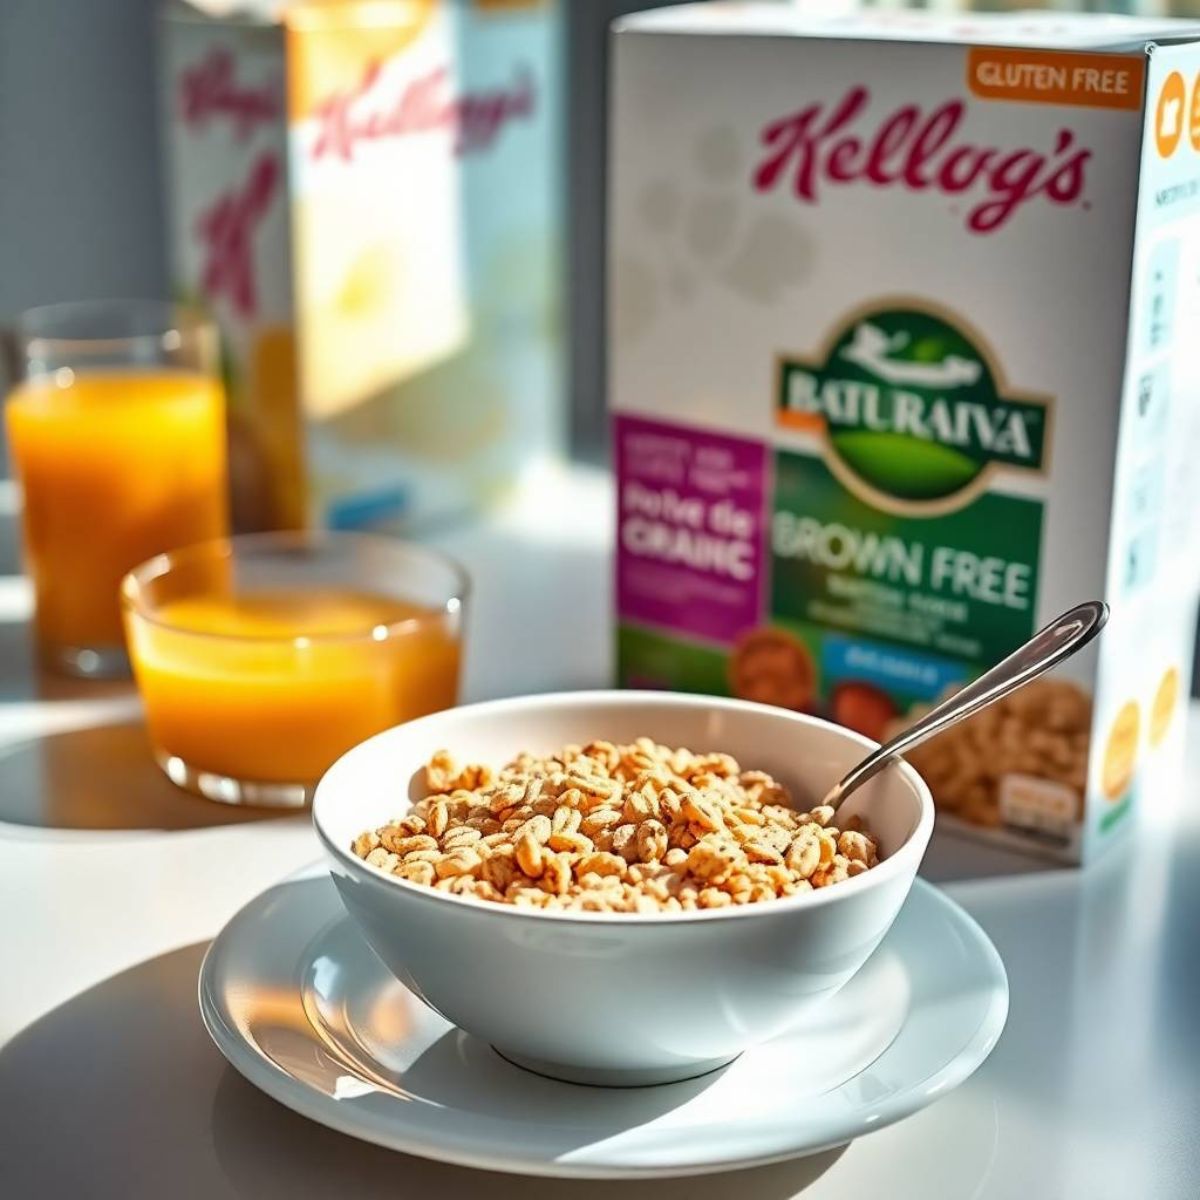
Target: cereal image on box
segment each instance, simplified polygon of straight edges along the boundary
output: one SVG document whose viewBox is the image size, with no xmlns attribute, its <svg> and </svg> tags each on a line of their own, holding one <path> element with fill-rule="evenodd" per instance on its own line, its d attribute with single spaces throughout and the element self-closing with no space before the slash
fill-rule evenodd
<svg viewBox="0 0 1200 1200">
<path fill-rule="evenodd" d="M 1020 823 L 1020 794 L 1023 786 L 1046 807 L 1047 798 L 1056 797 L 1059 824 L 1071 824 L 1082 817 L 1092 712 L 1091 702 L 1080 688 L 1065 680 L 1043 678 L 906 754 L 930 785 L 943 809 L 981 826 L 998 827 L 1008 820 Z M 885 729 L 885 737 L 891 737 L 906 721 Z M 909 717 L 922 715 L 918 707 Z"/>
<path fill-rule="evenodd" d="M 617 659 L 622 684 L 727 694 L 824 716 L 880 741 L 1013 650 L 1053 615 L 1090 596 L 1104 597 L 1113 613 L 1104 642 L 1021 694 L 913 753 L 936 793 L 942 824 L 1074 862 L 1106 843 L 1178 768 L 1183 724 L 1172 715 L 1184 696 L 1198 594 L 1195 463 L 1200 446 L 1200 344 L 1185 333 L 1200 321 L 1200 137 L 1167 136 L 1171 95 L 1199 93 L 1200 51 L 1183 23 L 1026 14 L 973 17 L 970 26 L 932 15 L 818 17 L 791 6 L 716 3 L 638 15 L 617 22 L 614 44 L 610 207 L 610 393 L 618 490 Z"/>
<path fill-rule="evenodd" d="M 733 648 L 729 666 L 730 690 L 735 697 L 800 710 L 808 709 L 813 699 L 814 671 L 810 653 L 800 641 L 788 633 L 773 628 L 761 628 L 744 635 Z"/>
</svg>

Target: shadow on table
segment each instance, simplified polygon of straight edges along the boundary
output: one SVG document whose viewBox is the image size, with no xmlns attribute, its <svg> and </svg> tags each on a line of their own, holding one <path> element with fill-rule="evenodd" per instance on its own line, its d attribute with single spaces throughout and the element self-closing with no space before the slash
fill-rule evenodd
<svg viewBox="0 0 1200 1200">
<path fill-rule="evenodd" d="M 954 831 L 936 829 L 920 869 L 922 877 L 939 885 L 970 880 L 1034 874 L 1043 876 L 1050 872 L 1064 870 L 1063 866 L 1050 860 L 1016 852 Z M 1067 868 L 1073 872 L 1079 868 Z"/>
<path fill-rule="evenodd" d="M 237 1196 L 247 1199 L 349 1194 L 363 1200 L 401 1195 L 475 1198 L 484 1194 L 492 1200 L 656 1200 L 727 1200 L 731 1196 L 781 1200 L 799 1195 L 835 1163 L 845 1148 L 802 1159 L 756 1168 L 683 1179 L 632 1180 L 623 1182 L 523 1177 L 451 1166 L 364 1144 L 302 1119 L 256 1090 L 230 1069 L 216 1091 L 212 1116 L 212 1138 L 219 1164 Z"/>
<path fill-rule="evenodd" d="M 307 819 L 306 815 L 283 810 L 224 805 L 195 796 L 171 784 L 153 760 L 144 725 L 139 720 L 83 728 L 40 737 L 6 747 L 0 754 L 5 783 L 0 792 L 0 822 L 42 828 L 98 830 L 152 830 L 177 831 L 287 817 Z"/>
<path fill-rule="evenodd" d="M 194 945 L 142 963 L 85 991 L 38 1020 L 0 1050 L 0 1113 L 4 1113 L 4 1137 L 0 1141 L 0 1176 L 12 1196 L 81 1194 L 95 1199 L 146 1196 L 300 1200 L 350 1194 L 358 1198 L 418 1196 L 538 1200 L 782 1200 L 800 1194 L 839 1160 L 842 1150 L 748 1170 L 687 1179 L 613 1183 L 516 1177 L 438 1164 L 361 1143 L 303 1119 L 264 1096 L 228 1067 L 204 1032 L 195 1004 L 196 979 L 205 945 Z"/>
<path fill-rule="evenodd" d="M 0 620 L 0 702 L 102 700 L 127 698 L 132 702 L 137 696 L 132 680 L 100 680 L 80 679 L 45 671 L 36 663 L 31 625 L 23 620 Z"/>
</svg>

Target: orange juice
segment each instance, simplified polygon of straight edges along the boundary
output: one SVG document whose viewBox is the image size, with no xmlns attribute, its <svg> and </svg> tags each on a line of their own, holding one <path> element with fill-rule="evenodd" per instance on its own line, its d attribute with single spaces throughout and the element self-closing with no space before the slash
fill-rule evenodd
<svg viewBox="0 0 1200 1200">
<path fill-rule="evenodd" d="M 117 588 L 124 573 L 149 557 L 175 547 L 222 536 L 226 531 L 226 459 L 223 397 L 218 383 L 203 374 L 163 368 L 78 372 L 65 368 L 17 385 L 7 404 L 7 428 L 12 457 L 23 486 L 25 553 L 37 596 L 37 632 L 42 647 L 119 647 L 122 640 Z"/>
<path fill-rule="evenodd" d="M 133 610 L 128 615 L 130 649 L 152 739 L 160 760 L 177 759 L 189 769 L 243 782 L 311 784 L 354 743 L 395 724 L 456 703 L 460 649 L 457 632 L 445 613 L 365 590 L 317 585 L 295 590 L 271 588 L 170 599 L 156 606 L 150 619 Z"/>
</svg>

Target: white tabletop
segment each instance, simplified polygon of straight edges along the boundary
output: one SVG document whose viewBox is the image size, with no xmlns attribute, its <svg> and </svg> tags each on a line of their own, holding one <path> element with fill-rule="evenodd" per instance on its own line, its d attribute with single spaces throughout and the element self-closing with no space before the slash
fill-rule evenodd
<svg viewBox="0 0 1200 1200">
<path fill-rule="evenodd" d="M 1169 1200 L 1200 1195 L 1200 805 L 1200 710 L 1193 711 L 1187 784 L 1157 801 L 1135 836 L 1087 871 L 1059 870 L 937 835 L 924 868 L 980 920 L 1004 957 L 1013 990 L 1008 1028 L 990 1060 L 965 1086 L 912 1118 L 817 1158 L 703 1179 L 615 1185 L 520 1179 L 447 1167 L 374 1148 L 308 1123 L 257 1092 L 226 1065 L 200 1026 L 195 979 L 205 945 L 232 913 L 261 889 L 318 856 L 305 817 L 265 819 L 184 796 L 159 776 L 147 756 L 136 699 L 127 688 L 40 680 L 29 668 L 24 624 L 30 599 L 16 572 L 11 533 L 0 523 L 0 1092 L 0 1197 L 445 1197 L 698 1200 L 863 1197 Z M 611 493 L 602 474 L 540 474 L 488 520 L 431 539 L 467 562 L 477 582 L 466 685 L 469 698 L 602 684 L 610 680 L 608 555 Z"/>
</svg>

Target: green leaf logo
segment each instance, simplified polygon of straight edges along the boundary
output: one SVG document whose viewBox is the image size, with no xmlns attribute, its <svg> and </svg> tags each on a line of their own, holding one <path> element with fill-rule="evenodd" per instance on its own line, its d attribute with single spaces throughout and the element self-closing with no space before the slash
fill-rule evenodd
<svg viewBox="0 0 1200 1200">
<path fill-rule="evenodd" d="M 785 359 L 780 362 L 777 423 L 823 437 L 833 466 L 877 495 L 910 507 L 943 502 L 974 486 L 992 464 L 1014 470 L 1041 470 L 1047 446 L 1047 412 L 1045 399 L 1005 396 L 987 355 L 964 333 L 939 314 L 915 307 L 887 307 L 858 314 L 843 324 L 820 363 Z"/>
</svg>

